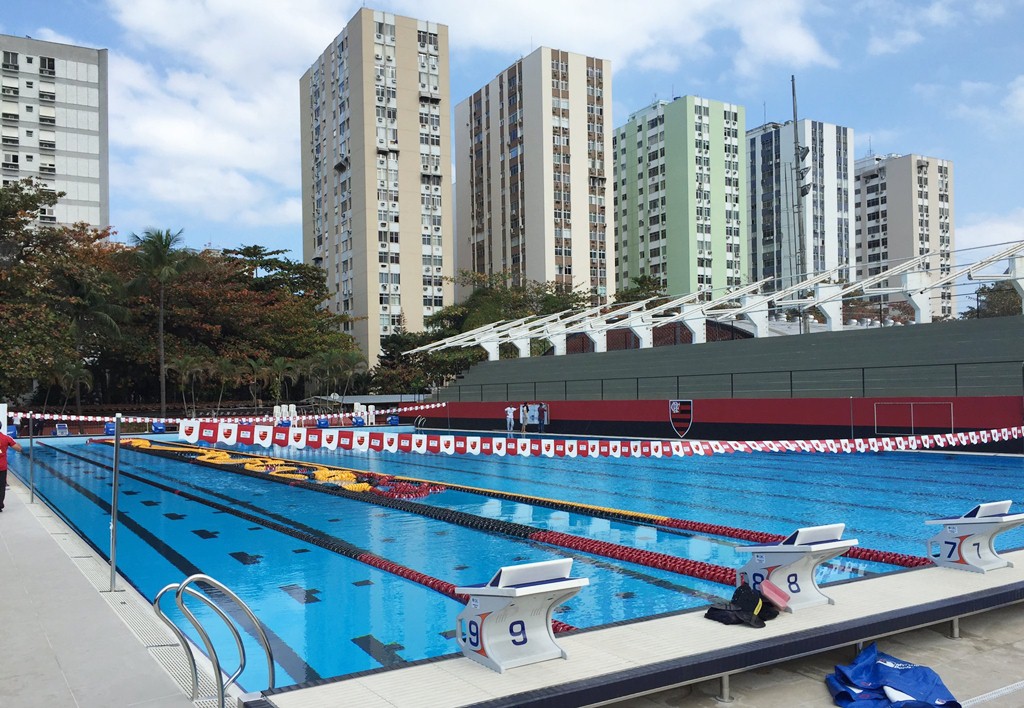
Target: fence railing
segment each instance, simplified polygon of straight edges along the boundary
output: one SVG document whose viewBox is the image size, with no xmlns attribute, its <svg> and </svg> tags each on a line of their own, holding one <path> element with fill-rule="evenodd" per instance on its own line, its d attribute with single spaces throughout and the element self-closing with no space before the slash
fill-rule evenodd
<svg viewBox="0 0 1024 708">
<path fill-rule="evenodd" d="M 558 400 L 633 400 L 663 398 L 809 398 L 903 396 L 949 396 L 1024 395 L 1024 362 L 1010 360 L 993 362 L 965 362 L 961 363 L 767 370 L 719 373 L 618 376 L 552 379 L 541 381 L 455 383 L 439 391 L 438 401 Z"/>
</svg>

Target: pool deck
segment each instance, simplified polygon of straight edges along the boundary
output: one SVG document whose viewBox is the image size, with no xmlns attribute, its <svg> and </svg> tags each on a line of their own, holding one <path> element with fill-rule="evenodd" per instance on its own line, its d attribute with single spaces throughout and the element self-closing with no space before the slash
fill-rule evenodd
<svg viewBox="0 0 1024 708">
<path fill-rule="evenodd" d="M 572 634 L 559 640 L 570 657 L 496 673 L 458 655 L 396 669 L 375 671 L 314 687 L 250 695 L 246 705 L 270 708 L 315 708 L 341 705 L 376 706 L 542 705 L 559 706 L 613 704 L 633 708 L 709 708 L 719 706 L 720 680 L 687 680 L 688 671 L 714 675 L 716 666 L 728 670 L 729 656 L 746 655 L 748 665 L 758 664 L 782 645 L 835 645 L 805 657 L 731 674 L 730 685 L 734 708 L 803 708 L 832 705 L 822 680 L 835 664 L 848 662 L 856 653 L 853 643 L 843 641 L 845 628 L 871 617 L 906 617 L 925 607 L 973 597 L 998 596 L 1015 604 L 961 618 L 959 639 L 949 638 L 949 621 L 904 631 L 879 640 L 881 649 L 902 659 L 933 667 L 965 707 L 1018 708 L 1024 704 L 1024 587 L 1024 550 L 1003 554 L 1016 565 L 983 575 L 940 568 L 928 568 L 826 588 L 837 603 L 782 615 L 762 629 L 716 624 L 693 612 Z M 27 490 L 12 477 L 5 510 L 0 516 L 0 666 L 0 705 L 11 708 L 185 707 L 191 705 L 182 682 L 182 652 L 169 632 L 156 621 L 147 603 L 119 578 L 117 592 L 109 593 L 109 566 L 41 503 L 30 505 Z M 641 688 L 674 671 L 679 686 L 640 697 L 620 698 L 628 688 Z"/>
<path fill-rule="evenodd" d="M 0 704 L 6 708 L 129 708 L 186 708 L 193 705 L 185 690 L 165 666 L 184 665 L 184 654 L 169 631 L 159 623 L 149 605 L 119 577 L 111 594 L 109 565 L 100 558 L 40 501 L 31 505 L 28 490 L 11 474 L 4 511 L 0 514 Z"/>
</svg>

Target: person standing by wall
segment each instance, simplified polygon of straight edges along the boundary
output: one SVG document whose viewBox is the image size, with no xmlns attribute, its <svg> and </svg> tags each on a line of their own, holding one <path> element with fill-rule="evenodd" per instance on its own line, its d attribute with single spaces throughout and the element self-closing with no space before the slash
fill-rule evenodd
<svg viewBox="0 0 1024 708">
<path fill-rule="evenodd" d="M 0 512 L 3 511 L 6 492 L 8 471 L 7 450 L 10 446 L 17 451 L 21 452 L 22 448 L 16 440 L 5 433 L 0 432 Z"/>
<path fill-rule="evenodd" d="M 520 407 L 520 411 L 521 433 L 525 435 L 527 431 L 527 427 L 529 420 L 529 405 L 527 402 L 523 402 Z"/>
<path fill-rule="evenodd" d="M 515 416 L 516 409 L 510 402 L 505 409 L 507 432 L 513 432 L 514 428 Z"/>
<path fill-rule="evenodd" d="M 544 434 L 546 425 L 548 422 L 548 404 L 541 402 L 538 408 L 538 425 L 539 433 Z"/>
</svg>

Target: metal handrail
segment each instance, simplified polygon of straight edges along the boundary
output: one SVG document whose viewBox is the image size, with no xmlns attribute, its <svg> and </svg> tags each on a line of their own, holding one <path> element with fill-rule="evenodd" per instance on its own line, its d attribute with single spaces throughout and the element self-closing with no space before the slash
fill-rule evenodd
<svg viewBox="0 0 1024 708">
<path fill-rule="evenodd" d="M 154 598 L 153 607 L 158 617 L 172 630 L 185 652 L 192 678 L 191 701 L 198 701 L 198 671 L 190 642 L 177 626 L 169 619 L 160 607 L 161 598 L 169 591 L 174 591 L 176 604 L 181 612 L 192 624 L 200 636 L 207 650 L 216 677 L 218 706 L 224 708 L 226 691 L 238 678 L 244 670 L 246 663 L 245 649 L 239 632 L 235 624 L 222 608 L 204 593 L 189 586 L 199 581 L 222 592 L 244 612 L 255 628 L 266 656 L 268 669 L 268 689 L 275 685 L 274 661 L 269 641 L 262 625 L 246 604 L 234 593 L 220 582 L 205 574 L 195 574 L 178 583 L 169 584 L 160 590 Z M 219 616 L 232 633 L 239 656 L 239 667 L 225 681 L 218 656 L 209 635 L 194 614 L 185 606 L 184 599 L 186 595 L 200 600 Z"/>
</svg>

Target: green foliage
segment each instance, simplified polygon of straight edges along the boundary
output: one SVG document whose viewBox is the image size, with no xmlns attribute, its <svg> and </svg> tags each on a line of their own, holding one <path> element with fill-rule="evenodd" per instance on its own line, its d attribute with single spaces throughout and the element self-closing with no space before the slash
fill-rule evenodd
<svg viewBox="0 0 1024 708">
<path fill-rule="evenodd" d="M 660 279 L 646 274 L 631 278 L 631 285 L 625 288 L 618 290 L 615 295 L 615 302 L 620 303 L 633 302 L 643 300 L 654 297 L 661 297 L 665 296 L 665 289 Z"/>
<path fill-rule="evenodd" d="M 1008 280 L 987 285 L 979 286 L 974 296 L 967 296 L 974 301 L 974 306 L 966 308 L 960 315 L 960 319 L 968 319 L 1022 315 L 1022 303 L 1020 295 Z"/>
</svg>

